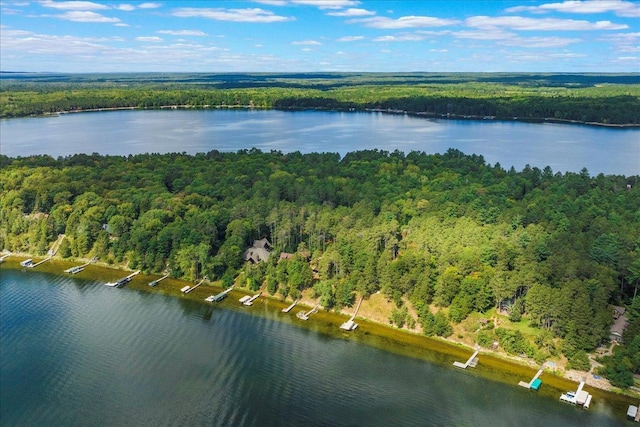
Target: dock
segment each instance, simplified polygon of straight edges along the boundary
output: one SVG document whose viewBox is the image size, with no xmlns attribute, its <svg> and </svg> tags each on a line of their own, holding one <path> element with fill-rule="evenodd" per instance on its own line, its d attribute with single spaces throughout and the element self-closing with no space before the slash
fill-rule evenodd
<svg viewBox="0 0 640 427">
<path fill-rule="evenodd" d="M 640 422 L 640 404 L 639 406 L 629 405 L 627 412 L 627 417 L 632 420 L 636 422 Z"/>
<path fill-rule="evenodd" d="M 69 269 L 64 270 L 65 273 L 74 274 L 76 274 L 84 270 L 85 266 L 86 267 L 97 260 L 97 257 L 94 257 L 94 258 L 82 265 L 69 268 Z"/>
<path fill-rule="evenodd" d="M 318 303 L 317 305 L 307 312 L 301 311 L 296 314 L 297 317 L 303 320 L 308 320 L 310 316 L 318 311 L 320 305 Z"/>
<path fill-rule="evenodd" d="M 231 287 L 225 290 L 218 294 L 214 295 L 212 295 L 206 298 L 205 301 L 210 302 L 217 302 L 222 301 L 233 288 L 233 286 L 231 286 Z"/>
<path fill-rule="evenodd" d="M 453 364 L 455 366 L 462 369 L 465 369 L 470 366 L 475 367 L 476 366 L 478 361 L 477 356 L 480 350 L 476 350 L 469 358 L 464 364 L 460 362 L 455 361 Z"/>
<path fill-rule="evenodd" d="M 529 383 L 522 381 L 520 381 L 518 385 L 528 389 L 537 390 L 539 389 L 542 383 L 542 381 L 538 379 L 543 372 L 544 370 L 544 364 L 538 371 Z"/>
<path fill-rule="evenodd" d="M 588 409 L 590 405 L 592 399 L 592 395 L 587 392 L 583 390 L 585 384 L 584 380 L 580 382 L 577 390 L 574 392 L 570 391 L 562 394 L 561 393 L 560 400 L 564 402 L 573 404 L 583 406 L 584 409 Z"/>
<path fill-rule="evenodd" d="M 241 298 L 240 301 L 243 305 L 247 306 L 251 306 L 255 300 L 261 296 L 261 293 L 259 293 L 252 296 L 246 296 Z"/>
<path fill-rule="evenodd" d="M 140 270 L 137 271 L 123 278 L 118 280 L 115 282 L 110 282 L 105 284 L 106 286 L 115 287 L 119 287 L 123 286 L 127 283 L 130 282 L 133 277 L 140 273 Z"/>
<path fill-rule="evenodd" d="M 289 312 L 297 305 L 298 299 L 297 299 L 293 301 L 292 304 L 287 307 L 282 309 L 281 311 L 285 313 L 287 313 Z"/>
<path fill-rule="evenodd" d="M 60 234 L 50 249 L 47 254 L 48 256 L 44 259 L 34 264 L 32 259 L 26 260 L 20 263 L 21 266 L 29 268 L 35 268 L 53 258 L 59 248 L 61 244 L 62 240 L 64 240 L 65 236 L 64 234 Z"/>
<path fill-rule="evenodd" d="M 7 252 L 9 253 L 6 253 L 1 256 L 0 257 L 0 263 L 5 262 L 3 261 L 11 255 L 11 252 Z"/>
<path fill-rule="evenodd" d="M 151 287 L 155 287 L 161 281 L 169 277 L 169 275 L 168 273 L 166 274 L 160 278 L 152 281 L 148 284 Z"/>
<path fill-rule="evenodd" d="M 358 324 L 354 322 L 354 321 L 364 297 L 361 297 L 352 316 L 351 315 L 350 319 L 343 323 L 340 327 L 340 328 L 344 330 L 349 331 L 355 330 L 358 326 Z"/>
<path fill-rule="evenodd" d="M 192 287 L 185 286 L 185 287 L 181 289 L 182 292 L 186 294 L 189 293 L 194 290 L 201 285 L 207 280 L 207 278 L 206 276 L 202 278 L 202 280 Z"/>
</svg>

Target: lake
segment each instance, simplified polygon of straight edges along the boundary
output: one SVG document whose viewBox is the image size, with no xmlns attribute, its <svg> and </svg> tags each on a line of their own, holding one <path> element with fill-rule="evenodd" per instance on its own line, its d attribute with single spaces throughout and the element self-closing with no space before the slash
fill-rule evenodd
<svg viewBox="0 0 640 427">
<path fill-rule="evenodd" d="M 24 270 L 2 269 L 0 277 L 0 425 L 108 425 L 325 426 L 542 426 L 597 426 L 626 425 L 620 418 L 611 418 L 611 408 L 596 400 L 588 411 L 558 402 L 558 398 L 478 377 L 469 372 L 405 357 L 295 326 L 293 321 L 276 321 L 274 313 L 256 306 L 251 315 L 242 309 L 232 310 L 209 304 L 127 289 L 105 287 L 102 282 Z"/>
<path fill-rule="evenodd" d="M 492 165 L 498 162 L 507 169 L 512 166 L 521 171 L 528 164 L 542 169 L 549 165 L 554 172 L 578 172 L 585 167 L 593 177 L 599 173 L 631 175 L 640 174 L 640 129 L 620 129 L 564 124 L 432 119 L 421 117 L 380 113 L 256 110 L 139 110 L 64 114 L 57 117 L 46 117 L 0 120 L 1 153 L 10 157 L 47 154 L 57 157 L 79 153 L 119 155 L 150 153 L 184 152 L 192 154 L 214 150 L 233 151 L 255 147 L 264 151 L 337 152 L 343 155 L 349 152 L 366 149 L 399 150 L 404 152 L 423 151 L 429 154 L 445 152 L 448 148 L 456 148 L 467 154 L 480 154 Z"/>
</svg>

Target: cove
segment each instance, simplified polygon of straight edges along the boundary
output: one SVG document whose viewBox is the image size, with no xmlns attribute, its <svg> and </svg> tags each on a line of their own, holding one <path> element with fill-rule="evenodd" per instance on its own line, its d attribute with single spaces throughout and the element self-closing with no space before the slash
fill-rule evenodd
<svg viewBox="0 0 640 427">
<path fill-rule="evenodd" d="M 527 165 L 542 169 L 549 165 L 554 172 L 579 172 L 585 167 L 593 177 L 600 173 L 608 174 L 635 175 L 640 173 L 640 129 L 619 129 L 565 124 L 435 119 L 398 114 L 351 112 L 254 110 L 128 110 L 116 111 L 64 114 L 57 116 L 0 120 L 0 132 L 2 136 L 2 154 L 10 157 L 46 154 L 56 157 L 81 153 L 125 156 L 131 154 L 181 152 L 193 154 L 215 150 L 228 151 L 257 148 L 263 151 L 337 152 L 343 156 L 349 152 L 369 149 L 409 151 L 423 151 L 429 154 L 446 152 L 451 147 L 466 153 L 482 155 L 489 164 L 500 163 L 503 168 L 521 170 Z"/>
</svg>

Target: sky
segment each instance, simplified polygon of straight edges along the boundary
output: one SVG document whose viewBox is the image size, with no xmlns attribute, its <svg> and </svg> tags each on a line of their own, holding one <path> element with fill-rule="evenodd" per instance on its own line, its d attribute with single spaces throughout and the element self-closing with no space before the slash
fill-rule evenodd
<svg viewBox="0 0 640 427">
<path fill-rule="evenodd" d="M 640 72 L 640 1 L 608 0 L 547 2 L 543 1 L 419 0 L 390 1 L 378 0 L 360 0 L 146 1 L 113 1 L 1 0 L 0 5 L 0 71 L 58 72 L 483 72 Z"/>
</svg>

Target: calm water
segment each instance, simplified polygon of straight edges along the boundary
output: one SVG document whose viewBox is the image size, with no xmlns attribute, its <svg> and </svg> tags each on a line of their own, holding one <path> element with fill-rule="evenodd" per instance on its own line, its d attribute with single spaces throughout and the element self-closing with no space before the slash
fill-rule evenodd
<svg viewBox="0 0 640 427">
<path fill-rule="evenodd" d="M 595 402 L 589 412 L 523 389 L 474 377 L 469 373 L 399 356 L 348 341 L 331 338 L 273 319 L 271 315 L 258 316 L 158 295 L 105 287 L 100 283 L 34 272 L 3 269 L 0 278 L 0 425 L 114 425 L 327 426 L 409 426 L 590 426 L 625 425 L 605 415 L 608 409 Z"/>
<path fill-rule="evenodd" d="M 543 168 L 548 165 L 556 172 L 578 172 L 585 166 L 593 177 L 599 173 L 633 175 L 640 174 L 640 129 L 621 130 L 572 125 L 519 123 L 513 122 L 435 120 L 408 116 L 373 113 L 302 112 L 205 110 L 189 111 L 157 110 L 153 111 L 119 111 L 62 115 L 58 117 L 0 120 L 1 153 L 10 157 L 38 154 L 49 154 L 55 157 L 83 153 L 122 155 L 156 152 L 186 152 L 192 154 L 214 150 L 231 151 L 256 147 L 264 151 L 337 152 L 343 155 L 352 151 L 375 148 L 391 151 L 441 153 L 451 147 L 469 154 L 482 154 L 491 165 L 498 162 L 507 169 L 513 165 L 519 171 L 527 164 Z"/>
</svg>

